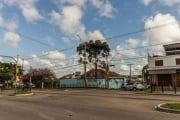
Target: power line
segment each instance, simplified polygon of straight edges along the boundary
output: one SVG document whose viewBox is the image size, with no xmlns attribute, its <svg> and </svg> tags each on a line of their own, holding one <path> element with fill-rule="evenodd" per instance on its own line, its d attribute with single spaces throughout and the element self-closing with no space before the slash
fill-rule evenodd
<svg viewBox="0 0 180 120">
<path fill-rule="evenodd" d="M 144 28 L 139 30 L 127 33 L 122 34 L 107 38 L 106 40 L 115 39 L 115 38 L 119 38 L 130 35 L 135 34 L 146 31 L 155 29 L 167 26 L 171 24 L 179 24 L 176 22 L 172 22 L 170 23 L 164 24 L 148 28 Z M 46 46 L 50 47 L 59 51 L 64 51 L 75 48 L 75 46 L 68 48 L 60 50 L 58 48 L 50 46 L 50 45 L 43 42 L 42 42 L 30 37 L 17 32 L 18 34 L 25 38 L 28 38 L 30 40 Z M 123 50 L 127 50 L 136 49 L 143 48 L 147 47 L 160 45 L 164 44 L 165 42 L 163 43 L 162 43 L 151 45 L 144 46 L 132 48 L 127 49 L 123 49 Z M 50 53 L 47 54 L 39 56 L 36 57 L 43 57 L 49 55 Z M 9 31 L 6 29 L 1 27 L 4 31 Z M 31 59 L 33 58 L 24 58 L 27 60 Z M 138 59 L 136 58 L 126 58 L 129 59 Z M 170 43 L 171 42 L 167 42 L 166 43 Z M 179 39 L 178 41 L 180 41 Z M 176 42 L 175 40 L 174 42 Z M 126 60 L 125 58 L 124 60 Z"/>
<path fill-rule="evenodd" d="M 59 68 L 54 70 L 55 71 L 59 71 L 59 70 L 68 68 L 78 66 L 83 65 L 81 64 L 74 64 L 76 65 L 72 65 L 64 67 Z"/>
<path fill-rule="evenodd" d="M 178 22 L 170 22 L 168 23 L 159 25 L 151 27 L 139 29 L 139 30 L 126 33 L 125 33 L 118 35 L 113 36 L 108 38 L 105 39 L 108 40 L 109 40 L 123 37 L 135 34 L 143 32 L 148 31 L 155 29 L 161 28 L 172 24 L 178 24 Z"/>
<path fill-rule="evenodd" d="M 67 48 L 63 49 L 58 49 L 60 48 L 55 47 L 43 42 L 29 36 L 21 33 L 19 32 L 15 32 L 17 33 L 22 37 L 27 39 L 28 40 L 38 43 L 47 47 L 52 48 L 59 51 L 64 51 L 69 50 L 75 48 L 74 46 L 72 47 Z M 2 31 L 7 31 L 8 33 L 9 30 L 3 27 L 0 27 L 0 29 L 4 30 Z"/>
<path fill-rule="evenodd" d="M 147 28 L 144 28 L 136 31 L 125 33 L 118 35 L 113 36 L 108 38 L 106 38 L 106 40 L 110 40 L 123 37 L 128 36 L 134 34 L 136 34 L 142 32 L 151 30 L 156 29 L 167 26 L 173 24 L 179 24 L 176 22 L 169 22 L 171 23 L 162 24 L 160 25 Z M 72 49 L 76 47 L 77 46 L 73 46 L 69 48 L 61 49 L 61 50 L 57 48 L 43 42 L 37 40 L 29 36 L 21 34 L 22 33 L 16 32 L 23 37 L 28 38 L 30 40 L 46 46 L 49 47 L 50 47 L 59 51 L 64 51 Z M 3 30 L 8 31 L 6 28 L 3 28 L 1 27 Z M 137 47 L 140 48 L 144 48 L 145 46 L 141 47 Z M 45 55 L 42 55 L 39 57 L 43 56 L 47 56 Z M 133 49 L 138 49 L 136 48 L 130 48 Z M 155 46 L 156 45 L 151 45 L 151 46 Z M 148 46 L 147 44 L 146 48 Z M 159 44 L 155 44 L 157 45 Z"/>
<path fill-rule="evenodd" d="M 59 52 L 61 52 L 69 50 L 74 48 L 76 47 L 70 47 L 68 48 L 59 50 Z M 52 53 L 45 53 L 47 54 L 37 56 L 35 56 L 39 58 L 47 56 L 51 54 L 54 54 Z M 34 57 L 27 57 L 25 58 L 22 59 L 29 60 L 34 59 Z"/>
<path fill-rule="evenodd" d="M 59 50 L 58 49 L 58 48 L 52 46 L 41 41 L 35 39 L 29 36 L 23 34 L 19 32 L 15 32 L 17 33 L 24 38 L 28 38 L 28 40 L 30 40 L 34 42 L 36 42 L 43 45 L 51 48 Z M 0 27 L 3 31 L 7 31 L 8 33 L 9 30 L 3 27 Z"/>
<path fill-rule="evenodd" d="M 118 50 L 116 51 L 120 51 L 124 50 L 123 51 L 127 50 L 131 50 L 136 49 L 149 47 L 152 46 L 150 47 L 155 46 L 167 44 L 170 43 L 168 44 L 176 42 L 180 42 L 180 40 L 176 40 L 178 41 L 168 42 L 164 42 L 156 44 L 144 46 L 132 48 L 122 49 L 123 50 Z M 164 52 L 159 50 L 159 52 L 166 53 Z M 115 53 L 117 54 L 124 55 L 120 53 L 119 53 Z M 112 57 L 112 61 L 114 58 L 115 57 Z M 156 52 L 158 51 L 154 51 L 152 52 Z"/>
<path fill-rule="evenodd" d="M 146 58 L 148 56 L 140 56 L 140 57 L 128 58 L 123 58 L 116 60 L 109 60 L 112 61 L 117 61 L 124 60 L 137 59 L 142 58 Z"/>
<path fill-rule="evenodd" d="M 105 39 L 108 40 L 124 37 L 127 36 L 134 34 L 136 34 L 142 32 L 151 30 L 156 29 L 167 26 L 173 24 L 179 24 L 176 22 L 169 22 L 171 23 L 162 24 L 160 25 L 147 28 L 144 28 L 136 31 L 125 33 L 118 35 L 113 36 L 108 38 Z M 57 48 L 43 42 L 37 40 L 33 38 L 26 35 L 20 34 L 22 33 L 16 32 L 23 37 L 28 38 L 30 40 L 46 46 L 49 47 L 50 47 L 57 50 L 62 52 L 63 51 L 69 50 L 74 48 L 77 46 L 73 46 L 69 48 L 61 49 L 61 50 Z M 144 48 L 150 46 L 154 46 L 161 45 L 164 43 L 160 43 L 158 44 L 150 45 L 138 47 L 126 49 L 126 50 L 135 49 Z M 36 56 L 39 57 L 43 57 L 48 55 L 51 53 L 49 53 L 45 55 Z M 0 28 L 4 30 L 5 31 L 9 31 L 5 28 L 1 28 L 3 27 Z M 32 59 L 30 58 L 24 58 L 27 59 Z"/>
</svg>

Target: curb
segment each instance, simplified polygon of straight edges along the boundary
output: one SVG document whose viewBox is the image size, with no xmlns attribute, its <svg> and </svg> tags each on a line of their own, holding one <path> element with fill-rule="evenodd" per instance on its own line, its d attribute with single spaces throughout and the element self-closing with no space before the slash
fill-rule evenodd
<svg viewBox="0 0 180 120">
<path fill-rule="evenodd" d="M 150 95 L 158 95 L 171 96 L 180 96 L 180 94 L 173 94 L 161 93 L 137 93 L 139 92 L 135 93 L 135 94 L 139 94 Z"/>
<path fill-rule="evenodd" d="M 180 110 L 171 109 L 162 107 L 161 106 L 168 103 L 163 103 L 161 104 L 160 104 L 156 106 L 155 105 L 155 109 L 159 111 L 173 113 L 180 114 Z"/>
<path fill-rule="evenodd" d="M 13 96 L 30 96 L 35 94 L 33 93 L 30 93 L 26 94 L 16 94 Z"/>
</svg>

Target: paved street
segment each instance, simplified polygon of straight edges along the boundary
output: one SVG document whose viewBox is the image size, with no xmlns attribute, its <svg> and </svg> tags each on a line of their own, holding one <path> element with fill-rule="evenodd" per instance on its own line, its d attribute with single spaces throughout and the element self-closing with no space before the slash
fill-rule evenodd
<svg viewBox="0 0 180 120">
<path fill-rule="evenodd" d="M 3 95 L 0 98 L 0 119 L 3 120 L 180 120 L 180 115 L 178 114 L 168 113 L 156 111 L 154 110 L 154 106 L 160 103 L 169 102 L 180 102 L 180 96 L 151 95 L 134 94 L 134 92 L 111 90 L 98 90 L 92 89 L 90 90 L 75 90 L 53 91 L 40 91 L 36 90 L 34 96 L 25 96 L 21 97 L 9 96 L 6 94 L 10 94 L 6 91 L 3 91 Z"/>
</svg>

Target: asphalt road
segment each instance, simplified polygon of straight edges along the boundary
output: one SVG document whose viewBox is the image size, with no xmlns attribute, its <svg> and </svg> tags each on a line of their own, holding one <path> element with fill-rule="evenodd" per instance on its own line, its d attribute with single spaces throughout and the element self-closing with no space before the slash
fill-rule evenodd
<svg viewBox="0 0 180 120">
<path fill-rule="evenodd" d="M 180 114 L 161 112 L 154 110 L 154 106 L 160 103 L 169 102 L 180 102 L 180 96 L 175 96 L 153 95 L 149 95 L 135 94 L 134 92 L 130 92 L 110 90 L 97 90 L 94 89 L 90 90 L 75 90 L 53 91 L 35 91 L 35 96 L 26 96 L 20 97 L 12 96 L 8 96 L 9 92 L 8 91 L 4 91 L 2 96 L 0 96 L 0 120 L 180 120 Z"/>
</svg>

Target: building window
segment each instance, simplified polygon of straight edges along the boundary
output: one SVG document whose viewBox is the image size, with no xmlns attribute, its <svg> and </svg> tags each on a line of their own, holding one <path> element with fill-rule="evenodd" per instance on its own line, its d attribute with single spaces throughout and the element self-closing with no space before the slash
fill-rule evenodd
<svg viewBox="0 0 180 120">
<path fill-rule="evenodd" d="M 155 66 L 163 66 L 163 60 L 156 60 L 155 62 Z"/>
<path fill-rule="evenodd" d="M 180 58 L 177 58 L 176 61 L 176 65 L 180 65 Z"/>
</svg>

